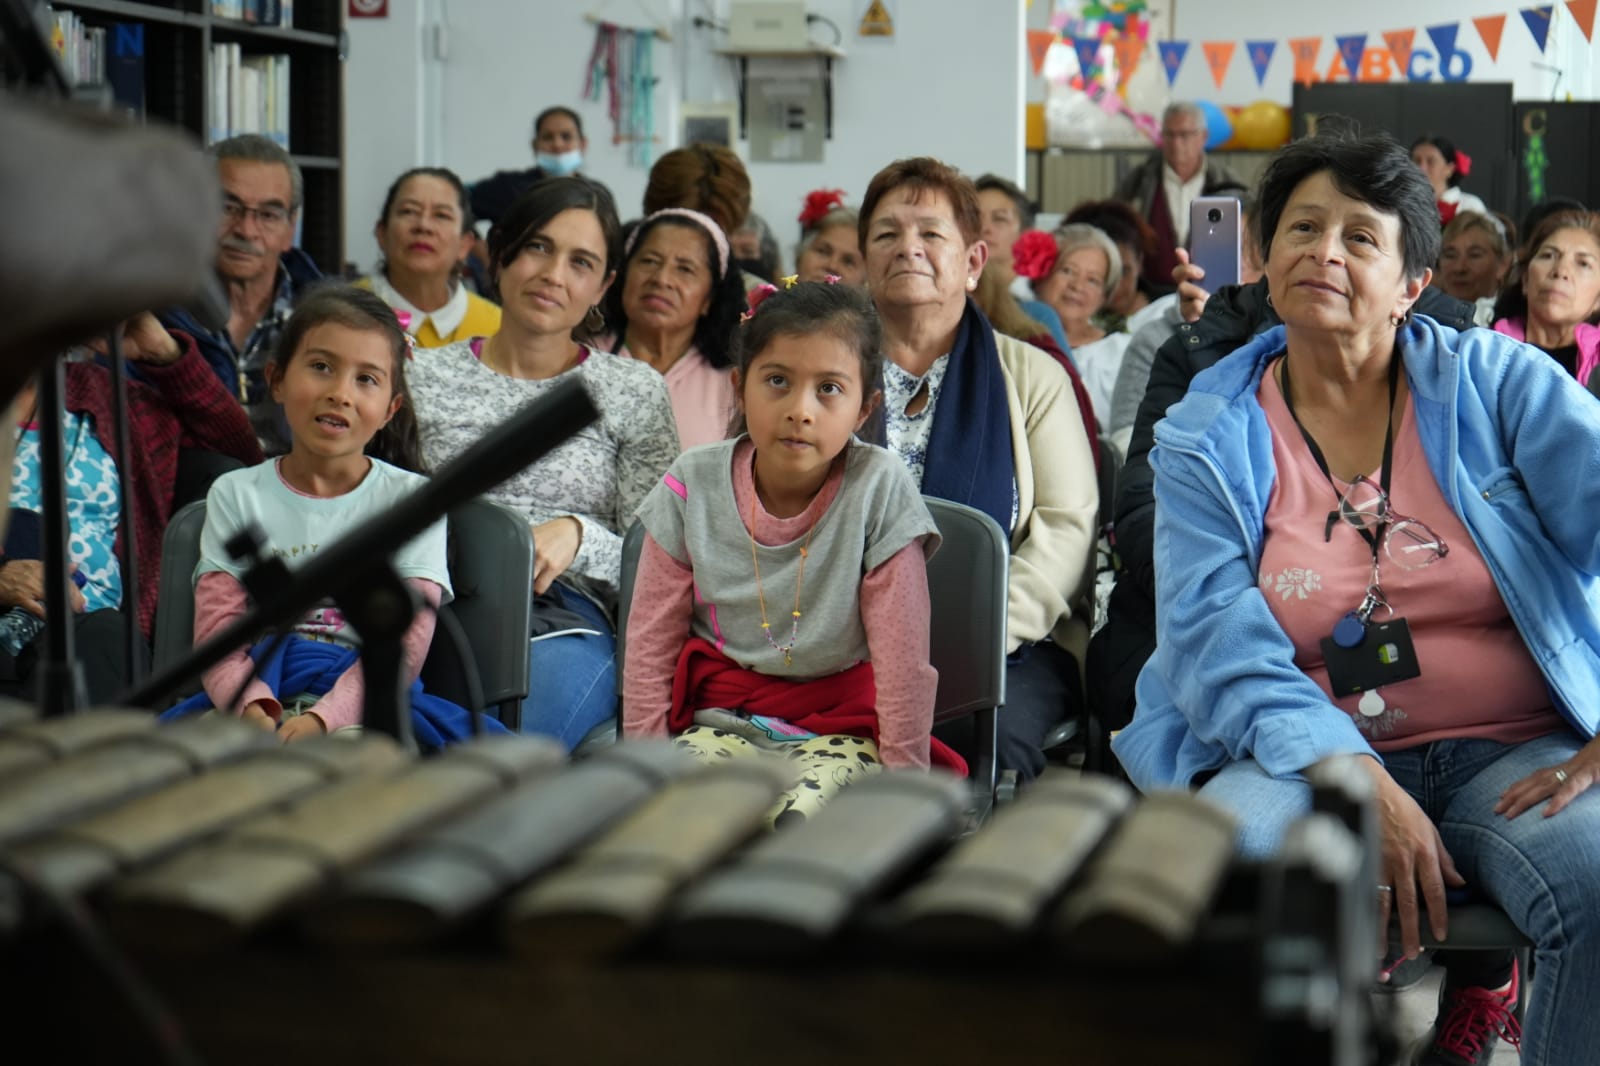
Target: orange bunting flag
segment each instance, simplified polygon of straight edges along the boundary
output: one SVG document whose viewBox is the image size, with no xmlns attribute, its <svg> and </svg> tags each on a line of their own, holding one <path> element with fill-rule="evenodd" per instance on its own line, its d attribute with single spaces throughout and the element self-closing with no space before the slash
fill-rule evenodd
<svg viewBox="0 0 1600 1066">
<path fill-rule="evenodd" d="M 1473 23 L 1489 54 L 1491 61 L 1497 61 L 1497 56 L 1507 15 L 1501 15 L 1479 17 L 1472 19 Z"/>
<path fill-rule="evenodd" d="M 1321 42 L 1321 37 L 1294 38 L 1288 41 L 1294 60 L 1294 82 L 1310 85 L 1319 80 L 1316 64 Z"/>
<path fill-rule="evenodd" d="M 1415 34 L 1415 28 L 1403 30 L 1387 31 L 1382 34 L 1385 44 L 1395 63 L 1403 71 L 1408 67 Z"/>
<path fill-rule="evenodd" d="M 1597 0 L 1566 0 L 1566 5 L 1570 13 L 1583 33 L 1587 41 L 1593 42 L 1593 31 L 1596 18 Z"/>
<path fill-rule="evenodd" d="M 1027 34 L 1027 48 L 1033 73 L 1036 77 L 1041 73 L 1043 61 L 1048 50 L 1058 37 L 1054 32 L 1047 30 L 1029 30 Z"/>
<path fill-rule="evenodd" d="M 1114 49 L 1121 78 L 1126 82 L 1136 71 L 1142 58 L 1145 43 L 1132 33 L 1126 33 L 1114 43 Z"/>
<path fill-rule="evenodd" d="M 1222 42 L 1210 41 L 1201 44 L 1217 88 L 1221 89 L 1236 46 L 1235 42 L 1229 41 Z"/>
</svg>

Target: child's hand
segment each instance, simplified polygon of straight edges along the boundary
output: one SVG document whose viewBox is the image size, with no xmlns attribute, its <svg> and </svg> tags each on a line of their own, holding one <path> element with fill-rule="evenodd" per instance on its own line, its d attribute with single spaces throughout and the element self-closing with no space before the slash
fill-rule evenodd
<svg viewBox="0 0 1600 1066">
<path fill-rule="evenodd" d="M 249 724 L 270 732 L 277 729 L 277 721 L 267 712 L 267 704 L 262 701 L 255 701 L 246 705 L 241 711 L 241 720 Z"/>
<path fill-rule="evenodd" d="M 543 594 L 572 565 L 582 540 L 582 526 L 575 517 L 565 516 L 532 527 L 535 552 L 534 593 Z"/>
<path fill-rule="evenodd" d="M 283 724 L 278 730 L 278 735 L 281 741 L 286 744 L 322 736 L 327 732 L 325 724 L 316 713 L 307 712 L 291 719 Z"/>
</svg>

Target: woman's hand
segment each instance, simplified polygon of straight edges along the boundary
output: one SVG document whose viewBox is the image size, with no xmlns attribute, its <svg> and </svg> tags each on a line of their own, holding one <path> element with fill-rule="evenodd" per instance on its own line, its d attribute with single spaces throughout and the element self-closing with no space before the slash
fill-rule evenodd
<svg viewBox="0 0 1600 1066">
<path fill-rule="evenodd" d="M 572 565 L 582 541 L 582 525 L 575 517 L 563 516 L 532 527 L 535 552 L 534 592 L 539 595 L 547 592 L 553 582 Z"/>
<path fill-rule="evenodd" d="M 1545 818 L 1552 817 L 1600 780 L 1600 738 L 1592 740 L 1567 762 L 1536 771 L 1505 789 L 1493 811 L 1512 820 L 1542 802 L 1549 800 L 1542 813 Z"/>
<path fill-rule="evenodd" d="M 282 724 L 277 731 L 280 741 L 286 744 L 322 736 L 327 732 L 325 723 L 314 712 L 307 712 L 290 719 Z"/>
<path fill-rule="evenodd" d="M 40 560 L 15 559 L 0 568 L 0 608 L 20 607 L 41 618 L 45 618 L 44 565 Z M 81 613 L 86 608 L 86 599 L 74 583 L 70 590 L 70 601 L 74 612 Z M 69 565 L 69 573 L 77 570 L 76 564 Z"/>
<path fill-rule="evenodd" d="M 1200 266 L 1190 263 L 1189 254 L 1185 249 L 1180 248 L 1174 251 L 1179 260 L 1179 265 L 1173 268 L 1172 275 L 1180 301 L 1180 314 L 1184 321 L 1192 323 L 1200 318 L 1210 294 L 1196 283 L 1204 278 L 1205 272 Z"/>
<path fill-rule="evenodd" d="M 1381 837 L 1380 881 L 1379 906 L 1380 953 L 1386 951 L 1390 913 L 1399 913 L 1402 950 L 1409 960 L 1421 954 L 1418 888 L 1425 904 L 1434 938 L 1443 942 L 1447 933 L 1446 887 L 1461 887 L 1465 885 L 1433 822 L 1374 758 L 1361 759 L 1374 779 Z"/>
<path fill-rule="evenodd" d="M 244 706 L 241 712 L 241 720 L 245 723 L 269 732 L 276 730 L 277 722 L 268 712 L 266 703 L 262 701 L 254 701 Z"/>
<path fill-rule="evenodd" d="M 151 312 L 143 312 L 119 325 L 122 353 L 128 360 L 160 366 L 171 365 L 183 355 L 183 348 L 165 329 Z M 89 342 L 88 347 L 103 357 L 109 353 L 105 340 L 102 336 Z"/>
</svg>

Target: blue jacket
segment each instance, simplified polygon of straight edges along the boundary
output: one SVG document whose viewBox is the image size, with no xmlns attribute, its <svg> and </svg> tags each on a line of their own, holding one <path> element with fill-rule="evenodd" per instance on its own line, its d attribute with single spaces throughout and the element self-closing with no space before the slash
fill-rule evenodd
<svg viewBox="0 0 1600 1066">
<path fill-rule="evenodd" d="M 1203 373 L 1155 430 L 1157 649 L 1138 679 L 1136 716 L 1112 746 L 1138 787 L 1187 786 L 1196 774 L 1252 756 L 1273 776 L 1289 776 L 1332 753 L 1376 754 L 1356 727 L 1293 662 L 1294 650 L 1257 586 L 1266 511 L 1275 478 L 1271 431 L 1255 395 L 1267 363 L 1286 348 L 1282 326 L 1266 332 Z M 1600 521 L 1600 478 L 1600 408 L 1582 386 L 1540 351 L 1484 329 L 1457 331 L 1416 315 L 1397 337 L 1412 394 L 1420 445 L 1446 500 L 1468 529 L 1533 657 L 1546 678 L 1554 705 L 1583 737 L 1593 737 L 1600 722 Z"/>
</svg>

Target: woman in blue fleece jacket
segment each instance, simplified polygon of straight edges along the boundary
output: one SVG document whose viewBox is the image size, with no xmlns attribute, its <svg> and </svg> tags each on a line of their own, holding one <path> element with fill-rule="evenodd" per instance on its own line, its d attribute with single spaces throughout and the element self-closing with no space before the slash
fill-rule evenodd
<svg viewBox="0 0 1600 1066">
<path fill-rule="evenodd" d="M 1390 138 L 1332 135 L 1297 142 L 1279 153 L 1263 177 L 1260 200 L 1269 292 L 1284 323 L 1201 374 L 1155 432 L 1158 649 L 1139 678 L 1137 714 L 1113 748 L 1140 788 L 1192 786 L 1238 814 L 1246 852 L 1270 852 L 1288 823 L 1310 808 L 1303 770 L 1326 755 L 1357 754 L 1375 779 L 1383 841 L 1377 900 L 1383 921 L 1396 908 L 1407 954 L 1419 953 L 1419 909 L 1445 935 L 1445 888 L 1466 886 L 1499 905 L 1536 944 L 1540 972 L 1525 1019 L 1524 1062 L 1583 1062 L 1599 1041 L 1600 911 L 1589 903 L 1600 877 L 1600 746 L 1594 739 L 1600 719 L 1600 480 L 1600 405 L 1541 353 L 1486 330 L 1456 331 L 1410 313 L 1439 250 L 1430 190 Z M 1385 624 L 1450 614 L 1451 591 L 1421 604 L 1403 566 L 1419 550 L 1449 575 L 1488 571 L 1475 610 L 1499 614 L 1482 628 L 1520 636 L 1527 655 L 1519 670 L 1543 685 L 1529 740 L 1498 739 L 1496 691 L 1471 692 L 1418 736 L 1383 736 L 1370 719 L 1420 690 L 1415 674 L 1445 693 L 1462 661 L 1425 654 L 1434 635 L 1419 620 L 1414 653 Z M 1499 1035 L 1516 1040 L 1514 967 L 1496 975 L 1450 976 L 1427 1063 L 1487 1062 Z M 1287 631 L 1291 594 L 1262 586 L 1272 536 L 1303 541 L 1329 587 L 1367 586 L 1393 605 L 1364 613 L 1365 603 L 1327 603 L 1321 641 Z M 1274 535 L 1285 494 L 1308 487 L 1324 494 L 1328 521 Z M 1408 450 L 1425 458 L 1430 491 L 1388 502 L 1391 458 Z M 1406 523 L 1400 512 L 1440 525 L 1452 514 L 1468 535 L 1444 543 L 1429 529 L 1398 546 L 1387 535 Z M 1400 656 L 1371 654 L 1376 633 Z M 1288 412 L 1269 421 L 1268 396 Z"/>
</svg>

